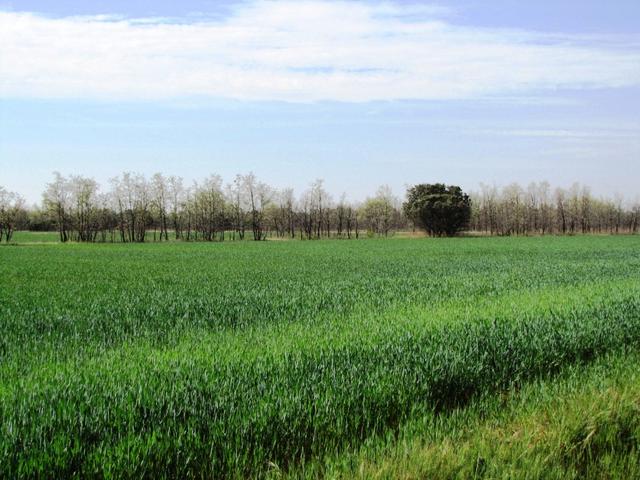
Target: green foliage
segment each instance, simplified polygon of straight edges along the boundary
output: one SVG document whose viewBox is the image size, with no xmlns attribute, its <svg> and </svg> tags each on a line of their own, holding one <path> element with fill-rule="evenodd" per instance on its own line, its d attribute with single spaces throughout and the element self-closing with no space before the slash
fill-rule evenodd
<svg viewBox="0 0 640 480">
<path fill-rule="evenodd" d="M 278 242 L 231 244 L 73 245 L 32 245 L 0 248 L 0 329 L 0 477 L 239 477 L 267 475 L 269 471 L 285 471 L 395 430 L 413 416 L 449 412 L 486 396 L 572 365 L 582 365 L 609 352 L 640 346 L 640 239 L 633 237 L 585 237 L 577 238 L 400 240 L 349 242 Z"/>
<path fill-rule="evenodd" d="M 447 186 L 443 184 L 420 184 L 412 187 L 407 191 L 407 200 L 403 206 L 405 215 L 433 236 L 453 236 L 468 225 L 471 217 L 471 202 L 468 195 L 464 193 L 459 186 Z"/>
</svg>

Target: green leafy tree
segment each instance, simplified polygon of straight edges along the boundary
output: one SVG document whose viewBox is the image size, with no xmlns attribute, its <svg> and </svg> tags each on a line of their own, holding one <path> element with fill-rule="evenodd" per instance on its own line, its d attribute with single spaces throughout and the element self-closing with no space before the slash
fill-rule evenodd
<svg viewBox="0 0 640 480">
<path fill-rule="evenodd" d="M 407 189 L 407 200 L 403 206 L 406 216 L 419 226 L 425 229 L 430 236 L 452 236 L 467 227 L 471 216 L 471 202 L 469 196 L 463 192 L 459 186 L 448 186 L 438 183 L 436 184 L 420 184 Z"/>
</svg>

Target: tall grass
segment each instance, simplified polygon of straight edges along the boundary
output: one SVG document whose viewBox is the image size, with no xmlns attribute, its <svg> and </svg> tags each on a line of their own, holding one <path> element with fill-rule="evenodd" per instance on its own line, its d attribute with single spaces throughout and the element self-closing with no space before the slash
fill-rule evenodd
<svg viewBox="0 0 640 480">
<path fill-rule="evenodd" d="M 566 367 L 558 377 L 545 377 L 497 395 L 486 395 L 474 400 L 467 408 L 454 410 L 444 415 L 416 415 L 404 424 L 395 435 L 383 435 L 369 439 L 366 443 L 328 458 L 320 458 L 288 472 L 273 467 L 273 477 L 350 479 L 355 478 L 400 479 L 427 478 L 431 479 L 472 478 L 567 479 L 634 478 L 640 477 L 640 375 L 637 368 L 640 358 L 637 351 L 626 351 L 604 356 L 587 367 L 581 365 Z"/>
</svg>

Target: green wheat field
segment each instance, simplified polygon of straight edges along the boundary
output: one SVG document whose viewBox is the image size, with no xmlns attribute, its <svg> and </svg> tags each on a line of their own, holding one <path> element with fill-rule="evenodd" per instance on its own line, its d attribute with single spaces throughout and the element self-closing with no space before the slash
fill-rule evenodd
<svg viewBox="0 0 640 480">
<path fill-rule="evenodd" d="M 57 244 L 44 234 L 17 233 L 16 244 L 0 247 L 0 478 L 256 478 L 640 478 L 640 236 L 589 236 L 532 238 L 376 239 L 353 241 L 311 241 L 135 244 Z"/>
</svg>

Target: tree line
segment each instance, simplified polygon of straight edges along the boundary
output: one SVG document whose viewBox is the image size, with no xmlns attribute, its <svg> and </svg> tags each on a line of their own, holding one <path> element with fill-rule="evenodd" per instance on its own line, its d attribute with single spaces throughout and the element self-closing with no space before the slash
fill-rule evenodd
<svg viewBox="0 0 640 480">
<path fill-rule="evenodd" d="M 482 185 L 479 191 L 466 194 L 457 186 L 421 184 L 408 188 L 404 205 L 387 186 L 380 186 L 374 194 L 361 202 L 349 201 L 345 193 L 336 199 L 327 192 L 321 179 L 316 180 L 300 195 L 296 196 L 292 188 L 276 189 L 261 181 L 253 174 L 237 175 L 229 184 L 216 174 L 188 185 L 179 177 L 157 173 L 149 177 L 127 172 L 112 179 L 105 189 L 93 179 L 78 175 L 64 176 L 56 172 L 43 193 L 41 204 L 28 207 L 20 196 L 0 187 L 0 241 L 10 242 L 14 230 L 57 231 L 61 242 L 136 242 L 177 240 L 188 241 L 263 240 L 267 238 L 315 239 L 324 238 L 356 239 L 365 236 L 388 236 L 397 231 L 423 229 L 431 236 L 453 235 L 462 230 L 498 235 L 605 233 L 637 233 L 640 219 L 640 202 L 630 204 L 618 196 L 611 199 L 595 198 L 588 188 L 577 184 L 568 189 L 552 189 L 548 182 L 534 183 L 525 188 L 513 184 L 502 188 Z"/>
<path fill-rule="evenodd" d="M 492 235 L 521 235 L 542 234 L 637 233 L 640 227 L 640 201 L 628 202 L 620 195 L 616 195 L 612 198 L 598 198 L 592 195 L 590 188 L 576 183 L 567 189 L 559 188 L 553 189 L 547 181 L 529 184 L 525 189 L 516 183 L 500 188 L 494 186 L 482 185 L 479 191 L 471 194 L 473 207 L 470 222 L 470 228 L 475 231 L 482 232 Z"/>
<path fill-rule="evenodd" d="M 46 231 L 57 231 L 61 242 L 134 242 L 180 240 L 188 241 L 263 240 L 269 237 L 310 239 L 325 238 L 358 238 L 362 235 L 375 236 L 386 236 L 399 229 L 407 228 L 406 221 L 400 211 L 400 203 L 387 186 L 380 187 L 374 195 L 359 203 L 347 201 L 345 194 L 336 200 L 325 190 L 323 180 L 316 180 L 297 198 L 292 188 L 276 189 L 258 180 L 254 174 L 238 175 L 226 185 L 220 176 L 213 175 L 187 186 L 182 178 L 156 173 L 150 177 L 126 172 L 112 179 L 105 190 L 93 179 L 76 175 L 64 176 L 55 171 L 52 181 L 46 185 L 41 205 L 25 209 L 23 201 L 13 201 L 11 208 L 16 212 L 11 219 L 12 228 Z"/>
</svg>

